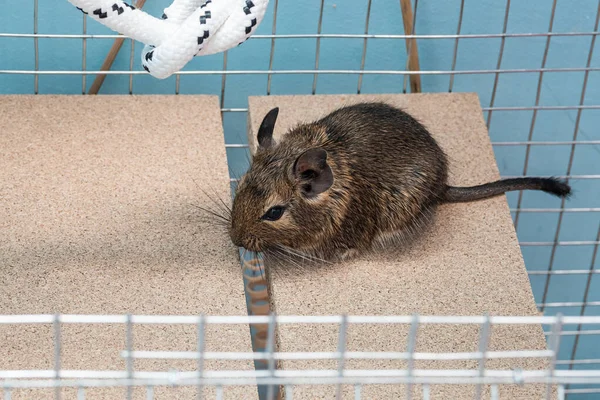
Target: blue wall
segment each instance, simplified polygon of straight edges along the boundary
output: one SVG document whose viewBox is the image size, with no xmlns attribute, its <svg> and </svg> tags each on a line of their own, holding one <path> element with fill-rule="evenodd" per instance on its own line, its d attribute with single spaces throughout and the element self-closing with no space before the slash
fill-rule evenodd
<svg viewBox="0 0 600 400">
<path fill-rule="evenodd" d="M 327 1 L 324 6 L 322 33 L 364 33 L 367 0 Z M 416 33 L 421 34 L 456 34 L 460 0 L 435 1 L 422 0 L 418 3 Z M 39 70 L 81 70 L 83 53 L 81 39 L 39 39 Z M 571 106 L 579 104 L 584 74 L 580 72 L 549 72 L 544 75 L 539 104 L 547 106 Z M 82 14 L 65 0 L 39 0 L 39 33 L 78 34 L 82 32 Z M 466 1 L 462 34 L 502 33 L 506 2 L 493 0 Z M 301 2 L 281 1 L 278 7 L 277 34 L 317 33 L 320 0 Z M 508 27 L 508 33 L 547 32 L 552 6 L 551 0 L 512 1 Z M 534 106 L 539 73 L 500 74 L 495 106 Z M 585 68 L 592 36 L 558 36 L 552 38 L 546 68 Z M 598 0 L 581 0 L 576 2 L 558 1 L 553 31 L 558 32 L 593 32 Z M 546 37 L 515 37 L 506 39 L 501 69 L 541 68 Z M 496 69 L 501 39 L 460 39 L 456 70 Z M 359 69 L 363 48 L 363 39 L 321 39 L 320 69 Z M 316 39 L 277 39 L 272 69 L 314 69 Z M 535 141 L 569 141 L 573 139 L 577 110 L 546 110 L 538 112 L 533 137 Z M 493 142 L 527 140 L 534 111 L 494 111 L 489 133 Z M 402 39 L 373 39 L 368 41 L 365 69 L 400 70 L 406 65 L 405 45 Z M 532 146 L 528 171 L 529 175 L 566 175 L 571 145 Z M 266 70 L 269 64 L 270 39 L 252 39 L 228 53 L 227 66 L 230 70 Z M 226 78 L 224 107 L 246 108 L 247 96 L 266 94 L 268 75 L 233 75 Z M 32 38 L 0 38 L 0 70 L 32 70 L 34 66 L 34 46 Z M 553 242 L 559 213 L 521 213 L 518 230 L 521 242 Z M 600 223 L 600 212 L 565 213 L 559 238 L 563 241 L 595 241 Z M 369 34 L 403 34 L 399 1 L 373 1 Z M 419 40 L 421 70 L 451 70 L 455 40 Z M 588 275 L 568 275 L 552 277 L 547 302 L 581 302 Z M 33 33 L 33 2 L 29 0 L 0 13 L 0 32 Z M 585 246 L 558 246 L 553 269 L 590 269 L 594 246 Z M 489 107 L 494 81 L 494 74 L 456 75 L 453 91 L 478 92 L 483 107 Z M 39 93 L 80 94 L 82 90 L 82 75 L 45 75 L 39 77 Z M 574 179 L 572 183 L 576 193 L 566 207 L 600 207 L 600 179 Z M 578 145 L 571 172 L 575 175 L 600 175 L 600 145 Z M 314 75 L 295 75 L 272 76 L 271 94 L 311 94 Z M 495 146 L 497 160 L 502 175 L 522 175 L 526 146 Z M 222 76 L 216 75 L 181 76 L 180 94 L 221 94 Z M 323 75 L 318 77 L 317 93 L 357 93 L 357 75 Z M 402 92 L 403 75 L 365 75 L 362 85 L 362 93 Z M 146 75 L 133 76 L 133 94 L 175 94 L 176 79 L 157 80 Z M 582 110 L 577 140 L 600 140 L 600 109 Z M 245 112 L 225 112 L 224 124 L 227 143 L 245 143 Z M 0 93 L 34 93 L 34 76 L 0 74 Z M 527 246 L 522 248 L 528 270 L 546 270 L 550 261 L 552 246 Z M 109 39 L 87 40 L 87 70 L 98 70 L 113 41 Z M 107 76 L 100 92 L 106 94 L 129 94 L 129 75 Z M 524 193 L 522 204 L 525 208 L 559 208 L 560 201 L 540 193 Z M 583 335 L 576 352 L 578 358 L 600 358 L 599 337 Z M 184 70 L 219 70 L 223 68 L 223 54 L 195 58 Z M 584 105 L 600 105 L 600 70 L 590 74 Z M 422 79 L 424 91 L 448 91 L 450 75 L 424 75 Z M 113 70 L 129 70 L 131 42 L 127 40 L 113 66 Z M 228 149 L 231 169 L 239 172 L 245 168 L 244 150 Z M 256 34 L 271 34 L 275 0 L 271 0 L 265 19 Z M 536 300 L 541 303 L 546 276 L 533 275 L 531 280 Z M 158 17 L 170 1 L 148 1 L 144 9 Z M 600 301 L 600 275 L 595 275 L 588 301 Z M 86 32 L 93 34 L 114 34 L 89 18 Z M 568 315 L 580 315 L 581 307 L 547 308 L 546 315 L 561 311 Z M 560 358 L 569 359 L 573 346 L 573 337 L 565 337 Z M 600 40 L 597 40 L 591 67 L 600 69 Z M 134 70 L 140 70 L 140 43 L 135 43 Z M 600 307 L 586 307 L 586 315 L 600 315 Z M 508 199 L 512 209 L 517 206 L 517 194 L 509 194 Z M 85 80 L 88 89 L 94 78 L 92 74 Z M 600 252 L 594 261 L 597 269 L 600 265 Z"/>
</svg>

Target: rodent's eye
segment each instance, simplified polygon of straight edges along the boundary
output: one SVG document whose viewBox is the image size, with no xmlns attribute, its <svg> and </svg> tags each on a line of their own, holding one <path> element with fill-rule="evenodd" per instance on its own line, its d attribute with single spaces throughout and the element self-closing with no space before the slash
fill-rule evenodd
<svg viewBox="0 0 600 400">
<path fill-rule="evenodd" d="M 279 219 L 280 219 L 284 212 L 285 208 L 282 206 L 274 206 L 269 209 L 261 218 L 261 219 L 271 221 L 275 221 Z"/>
</svg>

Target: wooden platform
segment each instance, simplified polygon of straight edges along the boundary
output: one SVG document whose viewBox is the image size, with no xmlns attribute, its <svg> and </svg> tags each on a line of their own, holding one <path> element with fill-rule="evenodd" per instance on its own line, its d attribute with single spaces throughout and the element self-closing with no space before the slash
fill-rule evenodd
<svg viewBox="0 0 600 400">
<path fill-rule="evenodd" d="M 230 199 L 228 174 L 218 100 L 209 96 L 2 96 L 0 106 L 0 314 L 78 313 L 93 314 L 195 314 L 243 315 L 247 313 L 237 249 L 230 242 L 225 230 L 197 207 L 216 207 L 207 196 Z M 307 274 L 274 274 L 272 306 L 278 314 L 373 314 L 482 315 L 537 315 L 534 301 L 505 198 L 498 198 L 476 203 L 443 206 L 431 233 L 405 252 L 374 256 Z M 281 108 L 275 136 L 298 122 L 312 120 L 341 105 L 362 100 L 384 100 L 403 107 L 424 122 L 451 156 L 451 183 L 469 186 L 499 177 L 477 98 L 473 93 L 377 96 L 284 96 L 254 97 L 249 100 L 250 144 L 254 146 L 254 132 L 266 112 L 275 105 Z M 119 353 L 125 349 L 125 326 L 115 325 L 62 326 L 62 369 L 122 370 L 126 365 Z M 0 369 L 53 369 L 52 326 L 33 325 L 1 326 Z M 134 327 L 133 350 L 196 350 L 196 327 L 152 325 Z M 433 325 L 418 332 L 417 351 L 438 352 L 477 351 L 478 329 Z M 336 351 L 337 327 L 280 327 L 278 348 L 283 351 Z M 360 326 L 349 330 L 348 351 L 405 351 L 408 329 L 385 327 L 370 329 Z M 506 326 L 493 328 L 490 350 L 545 349 L 542 327 L 520 328 Z M 226 329 L 208 328 L 207 351 L 252 351 L 248 326 Z M 361 394 L 368 399 L 406 398 L 404 386 L 365 386 Z M 539 399 L 545 387 L 504 387 L 500 391 L 501 399 Z M 294 399 L 334 398 L 335 387 L 296 386 Z M 431 387 L 432 399 L 460 399 L 472 396 L 473 387 Z M 135 362 L 135 370 L 195 369 L 195 362 L 140 362 Z M 544 361 L 507 359 L 487 363 L 486 368 L 544 368 Z M 477 361 L 459 362 L 415 362 L 415 368 L 477 368 Z M 224 389 L 224 399 L 257 399 L 256 386 Z M 347 368 L 404 368 L 406 363 L 381 360 L 376 363 L 348 362 Z M 196 389 L 155 389 L 156 398 L 192 398 Z M 123 398 L 123 389 L 95 389 L 86 391 L 86 398 L 101 399 Z M 13 391 L 11 399 L 52 398 L 52 390 Z M 210 362 L 205 368 L 252 369 L 252 362 Z M 283 368 L 336 368 L 336 363 L 284 362 Z M 134 390 L 134 398 L 145 398 L 144 389 Z M 352 388 L 347 387 L 344 398 L 352 398 Z M 214 390 L 204 390 L 208 398 L 214 398 Z M 73 399 L 75 390 L 63 390 Z"/>
<path fill-rule="evenodd" d="M 229 179 L 218 98 L 209 96 L 0 96 L 0 314 L 36 314 L 40 313 L 105 314 L 246 315 L 243 283 L 236 249 L 230 242 L 224 228 L 207 219 L 197 206 L 215 208 L 205 194 L 230 201 Z M 125 348 L 125 325 L 64 325 L 62 329 L 62 369 L 123 370 L 126 364 L 119 354 Z M 51 326 L 33 325 L 10 326 L 0 325 L 0 369 L 52 369 L 54 364 Z M 136 326 L 133 332 L 134 350 L 196 350 L 196 326 Z M 251 351 L 249 328 L 240 325 L 230 328 L 207 327 L 206 351 Z M 195 370 L 196 362 L 140 362 L 134 364 L 135 370 L 166 371 L 168 366 L 182 370 Z M 256 386 L 240 388 L 224 388 L 224 399 L 257 399 Z M 95 389 L 85 391 L 88 399 L 109 399 L 124 398 L 122 389 Z M 157 389 L 156 398 L 194 398 L 195 389 Z M 53 398 L 53 390 L 15 391 L 11 399 Z M 252 362 L 207 362 L 205 368 L 252 369 Z M 134 391 L 134 399 L 146 398 L 145 388 Z M 65 390 L 66 398 L 75 398 L 75 390 Z M 214 398 L 214 389 L 204 391 L 209 398 Z"/>
<path fill-rule="evenodd" d="M 445 205 L 439 210 L 438 219 L 429 234 L 407 251 L 368 257 L 311 273 L 283 274 L 271 273 L 272 305 L 279 315 L 322 315 L 346 313 L 356 315 L 409 315 L 415 313 L 426 315 L 538 315 L 505 196 L 468 204 Z M 366 100 L 381 100 L 404 108 L 426 125 L 450 157 L 451 185 L 473 185 L 500 178 L 477 96 L 473 94 L 414 94 L 410 95 L 310 96 L 284 96 L 250 97 L 249 102 L 249 141 L 253 152 L 256 146 L 255 135 L 263 116 L 273 107 L 278 106 L 280 110 L 275 132 L 275 138 L 297 123 L 311 121 L 343 105 Z M 478 329 L 456 326 L 431 326 L 418 332 L 417 352 L 477 352 Z M 400 329 L 386 326 L 373 329 L 362 327 L 351 328 L 348 333 L 348 351 L 406 351 L 408 329 Z M 302 330 L 282 326 L 278 328 L 280 351 L 336 351 L 337 328 L 312 327 Z M 493 327 L 490 350 L 546 349 L 542 327 Z M 503 386 L 500 391 L 500 399 L 540 399 L 546 389 L 540 386 Z M 362 390 L 363 399 L 405 399 L 405 388 L 401 386 L 366 386 Z M 475 388 L 458 386 L 431 387 L 431 399 L 471 399 Z M 294 399 L 334 398 L 335 387 L 302 386 L 294 389 Z M 545 368 L 545 361 L 507 359 L 487 363 L 486 368 Z M 439 362 L 415 362 L 415 368 L 477 368 L 477 361 Z M 406 363 L 381 360 L 376 363 L 358 362 L 347 363 L 347 368 L 406 368 Z M 336 368 L 336 362 L 283 362 L 283 368 Z M 353 388 L 347 387 L 343 392 L 351 399 Z M 414 393 L 420 398 L 420 387 Z"/>
</svg>

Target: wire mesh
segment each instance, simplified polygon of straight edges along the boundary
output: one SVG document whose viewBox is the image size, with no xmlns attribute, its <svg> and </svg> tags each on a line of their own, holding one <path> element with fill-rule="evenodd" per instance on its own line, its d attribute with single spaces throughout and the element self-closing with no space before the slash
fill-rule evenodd
<svg viewBox="0 0 600 400">
<path fill-rule="evenodd" d="M 286 399 L 292 398 L 293 386 L 312 385 L 336 385 L 338 395 L 342 385 L 355 385 L 355 398 L 361 398 L 361 388 L 370 385 L 406 385 L 407 395 L 417 386 L 424 398 L 438 385 L 471 385 L 476 387 L 476 398 L 481 398 L 483 386 L 492 386 L 492 399 L 500 399 L 497 386 L 517 384 L 523 386 L 538 384 L 547 384 L 546 399 L 563 399 L 570 393 L 598 393 L 600 389 L 565 389 L 568 384 L 600 384 L 600 370 L 572 369 L 575 365 L 598 364 L 600 360 L 592 359 L 574 361 L 558 359 L 558 351 L 563 337 L 580 334 L 600 334 L 600 330 L 592 331 L 586 328 L 600 325 L 600 317 L 565 316 L 543 317 L 487 316 L 352 316 L 340 315 L 318 316 L 209 316 L 167 315 L 159 316 L 137 315 L 0 315 L 0 325 L 50 325 L 54 350 L 53 369 L 0 370 L 0 385 L 7 399 L 11 393 L 23 388 L 54 389 L 57 397 L 62 388 L 78 388 L 78 398 L 85 398 L 86 390 L 94 388 L 123 387 L 127 389 L 127 397 L 131 399 L 132 389 L 140 387 L 147 389 L 147 398 L 154 398 L 154 390 L 159 387 L 196 387 L 200 393 L 203 387 L 210 386 L 217 388 L 217 399 L 227 387 L 254 384 L 285 388 Z M 125 370 L 103 370 L 63 369 L 61 364 L 62 342 L 61 328 L 68 325 L 98 325 L 121 324 L 125 326 L 124 348 L 119 352 L 125 363 Z M 262 324 L 269 324 L 269 343 L 266 352 L 231 352 L 205 351 L 205 326 L 216 326 Z M 275 326 L 287 325 L 306 326 L 314 324 L 336 325 L 339 333 L 336 347 L 327 352 L 303 351 L 283 352 L 273 350 Z M 197 351 L 135 349 L 132 332 L 134 325 L 188 325 L 197 327 Z M 417 352 L 418 332 L 427 325 L 448 325 L 473 326 L 479 330 L 479 341 L 472 352 Z M 357 325 L 368 326 L 405 325 L 410 328 L 406 340 L 406 351 L 349 351 L 346 347 L 347 332 Z M 489 346 L 493 326 L 520 326 L 541 325 L 550 340 L 550 349 L 531 349 L 490 351 Z M 134 362 L 140 360 L 196 360 L 197 370 L 148 371 L 134 368 Z M 203 362 L 211 360 L 260 360 L 268 360 L 268 370 L 206 369 Z M 547 360 L 547 367 L 540 369 L 485 369 L 486 362 L 502 359 L 536 359 Z M 278 360 L 337 360 L 337 369 L 275 369 Z M 345 363 L 350 360 L 383 360 L 407 360 L 407 369 L 361 369 L 347 368 Z M 415 366 L 415 362 L 425 360 L 461 361 L 477 360 L 476 368 L 421 369 Z M 576 330 L 564 329 L 576 325 Z"/>
<path fill-rule="evenodd" d="M 561 174 L 554 174 L 584 187 L 596 186 L 600 176 L 600 163 L 588 163 L 586 168 L 574 168 L 583 148 L 600 151 L 600 137 L 581 139 L 583 113 L 600 110 L 600 102 L 589 95 L 596 90 L 590 83 L 592 77 L 599 74 L 597 39 L 600 16 L 600 2 L 595 3 L 596 12 L 588 17 L 594 21 L 592 29 L 555 29 L 562 1 L 551 0 L 546 28 L 524 32 L 511 32 L 509 28 L 515 17 L 515 2 L 504 2 L 501 29 L 497 32 L 473 32 L 465 27 L 467 10 L 475 5 L 463 0 L 455 2 L 456 22 L 452 32 L 419 33 L 427 16 L 423 8 L 429 0 L 413 1 L 413 17 L 411 31 L 403 34 L 389 33 L 372 33 L 372 0 L 366 2 L 364 15 L 352 23 L 365 28 L 362 33 L 337 32 L 325 33 L 325 8 L 333 5 L 323 0 L 318 2 L 315 33 L 278 33 L 279 1 L 273 0 L 270 5 L 272 20 L 263 24 L 270 33 L 256 33 L 249 42 L 270 41 L 267 66 L 263 68 L 235 69 L 228 68 L 228 52 L 224 53 L 221 68 L 185 69 L 176 73 L 172 94 L 181 94 L 181 78 L 190 76 L 221 77 L 220 85 L 214 94 L 219 95 L 223 118 L 247 113 L 247 106 L 228 106 L 226 95 L 231 88 L 227 77 L 266 77 L 265 87 L 252 94 L 272 94 L 274 76 L 311 76 L 309 93 L 319 94 L 319 84 L 325 76 L 351 76 L 357 79 L 355 93 L 365 92 L 365 77 L 397 76 L 403 78 L 403 85 L 391 91 L 408 92 L 410 77 L 448 77 L 448 92 L 457 90 L 457 77 L 493 76 L 488 103 L 482 95 L 482 108 L 488 129 L 493 130 L 492 121 L 515 118 L 522 113 L 531 113 L 531 119 L 524 140 L 497 140 L 498 136 L 492 136 L 492 145 L 496 151 L 507 149 L 515 154 L 524 149 L 524 161 L 520 176 L 503 172 L 502 177 L 526 176 L 530 174 L 532 153 L 538 149 L 567 148 L 566 170 Z M 553 314 L 557 310 L 579 315 L 598 314 L 599 298 L 594 296 L 594 282 L 598 283 L 598 248 L 600 244 L 600 206 L 597 199 L 587 206 L 571 206 L 563 200 L 557 205 L 530 206 L 521 191 L 510 207 L 518 235 L 528 215 L 553 215 L 557 219 L 551 224 L 552 238 L 542 235 L 519 239 L 525 255 L 528 272 L 532 279 L 541 279 L 535 297 L 541 312 Z M 127 93 L 135 94 L 134 78 L 147 73 L 135 66 L 136 49 L 133 40 L 127 40 L 130 46 L 127 67 L 103 71 L 90 69 L 89 44 L 98 41 L 111 41 L 123 37 L 117 34 L 89 34 L 88 16 L 82 15 L 81 33 L 47 33 L 40 29 L 40 5 L 38 0 L 32 0 L 32 32 L 3 32 L 0 27 L 0 47 L 5 39 L 29 39 L 33 40 L 33 65 L 6 66 L 0 62 L 0 76 L 31 76 L 33 85 L 26 93 L 40 94 L 40 76 L 81 76 L 81 93 L 85 94 L 89 84 L 87 76 L 126 76 Z M 322 68 L 322 45 L 328 40 L 355 40 L 361 43 L 359 67 Z M 583 74 L 579 100 L 557 105 L 544 103 L 542 94 L 549 76 L 568 76 L 572 73 Z M 448 68 L 423 68 L 416 71 L 409 68 L 412 44 L 418 47 L 427 43 L 452 41 Z M 43 68 L 39 49 L 49 42 L 58 40 L 81 41 L 81 65 L 61 64 L 59 68 Z M 277 47 L 298 39 L 315 41 L 315 53 L 306 55 L 314 58 L 313 68 L 277 68 L 275 59 Z M 377 41 L 407 41 L 406 60 L 391 69 L 368 68 L 369 45 Z M 571 38 L 584 38 L 590 41 L 585 61 L 575 66 L 551 66 L 548 60 L 554 42 Z M 468 42 L 477 40 L 500 41 L 493 68 L 461 68 L 461 48 Z M 536 131 L 545 112 L 575 112 L 573 132 L 560 140 L 536 140 Z M 538 66 L 522 64 L 506 66 L 507 41 L 538 39 L 543 41 L 541 59 Z M 526 88 L 515 87 L 521 96 L 533 94 L 533 104 L 524 104 L 516 98 L 514 104 L 500 105 L 497 97 L 505 76 L 537 75 L 537 83 L 531 93 L 525 93 Z M 579 358 L 580 337 L 593 334 L 599 330 L 584 330 L 584 323 L 579 323 L 577 329 L 559 333 L 575 337 L 569 349 L 569 360 L 556 360 L 556 365 L 567 365 L 571 371 L 575 366 L 594 364 L 599 360 Z M 587 224 L 598 224 L 598 228 L 591 228 L 597 234 L 583 239 L 565 239 L 565 225 L 569 217 L 580 215 L 588 219 Z M 552 285 L 570 285 L 570 278 L 584 278 L 571 292 L 578 292 L 564 300 L 550 295 Z M 570 265 L 568 256 L 561 255 L 559 251 L 573 248 L 590 255 L 588 264 Z M 226 143 L 227 149 L 247 152 L 247 142 Z M 540 249 L 549 252 L 527 258 L 527 249 Z M 582 394 L 591 389 L 571 389 L 567 386 L 564 393 Z M 240 123 L 235 129 L 245 130 Z M 152 393 L 152 386 L 148 386 L 148 394 Z M 360 396 L 360 385 L 356 392 Z"/>
</svg>

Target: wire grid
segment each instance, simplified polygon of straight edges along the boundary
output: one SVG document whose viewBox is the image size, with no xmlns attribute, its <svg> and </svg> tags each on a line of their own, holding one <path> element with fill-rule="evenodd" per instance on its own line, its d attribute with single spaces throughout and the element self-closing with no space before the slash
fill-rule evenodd
<svg viewBox="0 0 600 400">
<path fill-rule="evenodd" d="M 126 387 L 129 399 L 134 387 L 146 388 L 147 399 L 153 399 L 156 387 L 197 387 L 200 392 L 203 387 L 214 387 L 220 400 L 226 387 L 254 385 L 284 388 L 285 399 L 293 399 L 294 386 L 311 385 L 336 385 L 338 395 L 342 385 L 354 385 L 355 398 L 360 399 L 363 386 L 405 384 L 408 399 L 416 384 L 426 400 L 435 385 L 474 385 L 476 398 L 481 398 L 484 386 L 490 386 L 491 400 L 499 399 L 499 385 L 546 385 L 545 398 L 564 400 L 569 393 L 600 393 L 600 388 L 568 389 L 569 384 L 600 384 L 600 370 L 569 369 L 563 368 L 578 362 L 557 360 L 562 337 L 583 334 L 600 335 L 600 330 L 588 328 L 600 325 L 600 317 L 536 316 L 525 317 L 507 316 L 349 316 L 343 315 L 321 316 L 271 316 L 158 316 L 136 315 L 0 315 L 0 325 L 46 324 L 53 326 L 54 368 L 45 370 L 0 370 L 0 383 L 5 399 L 10 399 L 12 392 L 24 388 L 55 389 L 57 397 L 61 388 L 78 388 L 78 399 L 85 399 L 87 389 L 106 387 Z M 232 325 L 268 324 L 272 338 L 276 326 L 317 324 L 337 326 L 338 340 L 335 351 L 323 352 L 298 351 L 290 352 L 275 352 L 272 339 L 266 352 L 205 352 L 205 330 L 208 325 Z M 126 362 L 126 370 L 66 370 L 61 367 L 62 340 L 61 328 L 70 324 L 86 325 L 109 324 L 125 324 L 125 349 L 119 354 Z M 166 325 L 191 325 L 197 327 L 197 351 L 174 351 L 134 350 L 133 325 Z M 443 325 L 476 326 L 479 332 L 478 351 L 428 353 L 415 351 L 419 329 L 426 325 Z M 409 326 L 406 351 L 391 352 L 348 351 L 346 346 L 347 332 L 354 324 L 366 326 Z M 545 350 L 488 351 L 492 327 L 501 325 L 506 326 L 534 325 L 546 327 L 544 333 L 549 338 L 550 348 Z M 142 371 L 134 369 L 134 360 L 194 360 L 197 367 L 195 371 Z M 268 370 L 210 370 L 203 368 L 206 360 L 268 360 Z M 486 362 L 502 359 L 535 359 L 548 360 L 547 368 L 534 370 L 521 369 L 507 370 L 485 368 Z M 293 369 L 277 370 L 274 363 L 280 360 L 335 360 L 339 366 L 335 369 Z M 349 360 L 383 360 L 407 360 L 407 369 L 346 369 L 345 362 Z M 453 361 L 478 360 L 477 369 L 419 369 L 414 367 L 414 361 L 435 360 Z M 576 330 L 564 328 L 576 325 Z"/>
<path fill-rule="evenodd" d="M 592 66 L 600 16 L 600 0 L 594 17 L 594 29 L 590 31 L 553 32 L 556 16 L 557 0 L 553 0 L 547 32 L 507 33 L 512 0 L 506 0 L 502 32 L 481 34 L 462 33 L 465 0 L 461 0 L 455 34 L 418 34 L 417 17 L 419 10 L 419 0 L 413 0 L 413 30 L 410 35 L 396 34 L 369 34 L 369 25 L 372 0 L 368 2 L 363 34 L 334 33 L 323 34 L 323 14 L 325 1 L 321 0 L 316 33 L 300 34 L 277 34 L 278 0 L 271 0 L 273 11 L 271 34 L 255 34 L 250 40 L 270 40 L 270 47 L 268 68 L 255 70 L 228 70 L 228 52 L 224 53 L 222 69 L 208 70 L 187 70 L 176 73 L 174 94 L 180 94 L 180 77 L 187 75 L 215 75 L 221 77 L 220 104 L 223 115 L 246 113 L 248 108 L 225 107 L 225 92 L 228 77 L 233 75 L 256 76 L 267 76 L 266 95 L 271 94 L 272 80 L 273 75 L 313 75 L 312 94 L 317 93 L 319 76 L 332 74 L 358 76 L 357 93 L 361 93 L 364 75 L 395 75 L 404 77 L 402 91 L 406 94 L 410 75 L 428 76 L 437 75 L 450 77 L 448 91 L 453 92 L 456 75 L 494 75 L 494 80 L 490 103 L 482 107 L 488 129 L 496 112 L 532 111 L 533 115 L 526 140 L 518 141 L 492 141 L 493 149 L 506 148 L 525 149 L 525 161 L 521 176 L 527 176 L 530 168 L 530 156 L 533 148 L 551 146 L 570 146 L 567 171 L 560 177 L 568 180 L 593 181 L 600 179 L 600 170 L 584 174 L 572 174 L 577 147 L 600 146 L 600 140 L 579 140 L 581 114 L 586 110 L 600 110 L 600 104 L 586 104 L 586 97 L 590 73 L 599 72 L 600 67 Z M 542 312 L 550 313 L 557 309 L 570 308 L 578 311 L 578 315 L 586 315 L 591 308 L 600 306 L 600 301 L 590 300 L 593 277 L 600 274 L 595 264 L 600 242 L 600 224 L 594 240 L 560 240 L 565 215 L 579 214 L 594 215 L 600 211 L 600 207 L 570 208 L 562 201 L 558 208 L 523 208 L 523 192 L 518 195 L 517 206 L 511 209 L 516 229 L 520 225 L 523 214 L 556 213 L 558 217 L 552 241 L 519 241 L 522 247 L 551 247 L 550 259 L 547 268 L 540 270 L 528 270 L 530 276 L 541 276 L 544 280 L 543 294 L 538 306 Z M 132 40 L 128 69 L 105 71 L 91 71 L 86 68 L 88 40 L 111 40 L 123 37 L 115 34 L 101 35 L 87 34 L 87 18 L 84 14 L 81 21 L 82 34 L 50 34 L 40 33 L 38 28 L 39 10 L 38 0 L 33 0 L 33 33 L 0 33 L 0 38 L 32 38 L 34 43 L 34 69 L 0 69 L 0 74 L 29 75 L 34 76 L 33 93 L 39 94 L 39 75 L 80 75 L 82 80 L 82 93 L 86 92 L 87 78 L 101 73 L 107 75 L 124 75 L 129 77 L 129 93 L 133 94 L 133 76 L 146 74 L 145 70 L 133 70 L 135 53 Z M 404 40 L 415 39 L 417 44 L 432 40 L 450 40 L 454 42 L 450 70 L 428 70 L 408 71 L 409 59 L 403 69 L 377 70 L 365 69 L 367 46 L 370 41 L 382 39 Z M 39 39 L 70 39 L 81 40 L 83 56 L 80 69 L 67 68 L 59 70 L 40 69 Z M 321 69 L 319 65 L 321 40 L 334 38 L 363 40 L 362 57 L 359 69 Z M 525 106 L 496 106 L 496 97 L 500 76 L 520 73 L 539 74 L 534 104 Z M 576 104 L 562 105 L 545 105 L 541 103 L 541 93 L 545 75 L 549 73 L 564 73 L 579 72 L 584 74 L 580 97 Z M 459 42 L 471 39 L 500 39 L 501 43 L 495 69 L 456 70 Z M 314 69 L 273 69 L 276 44 L 290 39 L 316 39 L 316 49 Z M 571 140 L 551 141 L 533 141 L 533 135 L 539 111 L 576 110 L 575 126 Z M 537 38 L 545 38 L 543 57 L 539 68 L 502 68 L 506 38 Z M 588 37 L 590 41 L 588 56 L 584 66 L 559 68 L 548 67 L 547 62 L 551 40 L 556 37 Z M 585 276 L 586 280 L 581 302 L 549 302 L 547 297 L 551 280 L 569 276 Z M 557 268 L 557 249 L 569 247 L 580 248 L 592 246 L 591 264 L 578 269 Z M 571 354 L 570 370 L 576 364 L 575 360 L 582 327 L 580 324 L 573 334 L 575 338 Z M 234 143 L 225 145 L 231 149 L 247 149 L 247 143 Z M 600 364 L 600 360 L 576 360 L 584 364 Z"/>
</svg>

